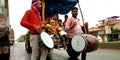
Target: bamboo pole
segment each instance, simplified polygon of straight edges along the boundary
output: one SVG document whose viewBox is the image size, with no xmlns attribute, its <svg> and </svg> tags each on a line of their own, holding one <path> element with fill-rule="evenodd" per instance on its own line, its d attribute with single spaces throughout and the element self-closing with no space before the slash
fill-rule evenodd
<svg viewBox="0 0 120 60">
<path fill-rule="evenodd" d="M 79 3 L 78 1 L 78 6 L 80 10 L 80 12 L 82 19 L 85 32 L 86 34 L 87 32 L 86 28 L 84 24 L 84 19 L 83 14 Z"/>
<path fill-rule="evenodd" d="M 42 0 L 42 22 L 41 27 L 45 27 L 45 22 L 46 24 L 45 19 L 45 2 L 46 1 Z M 44 29 L 41 31 L 45 31 L 45 29 Z"/>
<path fill-rule="evenodd" d="M 46 1 L 42 0 L 42 21 L 45 21 L 45 2 Z"/>
</svg>

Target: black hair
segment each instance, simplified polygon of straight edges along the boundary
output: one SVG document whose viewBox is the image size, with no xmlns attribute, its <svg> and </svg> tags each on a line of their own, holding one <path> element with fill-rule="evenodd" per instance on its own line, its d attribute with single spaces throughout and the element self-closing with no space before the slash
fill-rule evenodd
<svg viewBox="0 0 120 60">
<path fill-rule="evenodd" d="M 78 9 L 77 7 L 73 7 L 72 10 L 73 11 L 75 9 L 79 10 Z"/>
<path fill-rule="evenodd" d="M 62 20 L 60 19 L 58 19 L 58 22 L 62 22 Z"/>
<path fill-rule="evenodd" d="M 68 15 L 65 15 L 65 17 L 68 17 Z"/>
</svg>

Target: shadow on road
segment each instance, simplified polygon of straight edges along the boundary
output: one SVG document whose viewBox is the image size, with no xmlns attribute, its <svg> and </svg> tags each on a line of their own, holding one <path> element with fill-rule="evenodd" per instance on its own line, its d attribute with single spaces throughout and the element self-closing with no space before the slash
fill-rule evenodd
<svg viewBox="0 0 120 60">
<path fill-rule="evenodd" d="M 77 58 L 73 58 L 67 57 L 69 58 L 58 56 L 60 57 L 57 56 L 53 58 L 51 55 L 48 55 L 47 60 L 80 60 Z"/>
<path fill-rule="evenodd" d="M 66 60 L 80 60 L 77 58 L 69 58 Z"/>
<path fill-rule="evenodd" d="M 47 60 L 80 60 L 77 58 L 70 58 L 66 52 L 65 50 L 59 50 L 61 51 L 57 50 L 53 50 L 55 51 L 50 52 L 47 57 Z"/>
</svg>

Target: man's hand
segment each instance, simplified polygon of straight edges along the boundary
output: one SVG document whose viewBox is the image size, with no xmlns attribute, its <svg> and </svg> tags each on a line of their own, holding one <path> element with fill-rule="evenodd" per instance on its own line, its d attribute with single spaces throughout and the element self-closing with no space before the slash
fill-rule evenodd
<svg viewBox="0 0 120 60">
<path fill-rule="evenodd" d="M 37 25 L 33 27 L 36 32 L 39 33 L 43 30 L 42 29 L 39 25 Z"/>
<path fill-rule="evenodd" d="M 78 24 L 76 22 L 72 22 L 71 27 L 70 29 L 74 28 L 75 24 L 76 25 Z"/>
</svg>

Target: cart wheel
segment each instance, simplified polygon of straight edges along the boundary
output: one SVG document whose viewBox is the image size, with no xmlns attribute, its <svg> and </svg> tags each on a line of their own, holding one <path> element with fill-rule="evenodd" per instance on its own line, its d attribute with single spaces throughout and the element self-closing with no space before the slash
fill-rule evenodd
<svg viewBox="0 0 120 60">
<path fill-rule="evenodd" d="M 25 43 L 25 49 L 27 52 L 27 53 L 31 54 L 32 53 L 32 49 L 30 45 L 30 43 L 31 42 L 27 41 Z"/>
<path fill-rule="evenodd" d="M 73 49 L 69 47 L 66 51 L 67 51 L 67 52 L 71 59 L 72 58 L 77 58 L 80 54 L 80 52 L 77 52 L 73 50 Z"/>
<path fill-rule="evenodd" d="M 32 53 L 32 49 L 28 43 L 27 47 L 27 51 L 26 49 L 27 53 L 31 54 Z"/>
<path fill-rule="evenodd" d="M 10 60 L 10 47 L 9 45 L 9 49 L 8 53 L 3 53 L 2 56 L 2 60 Z"/>
</svg>

